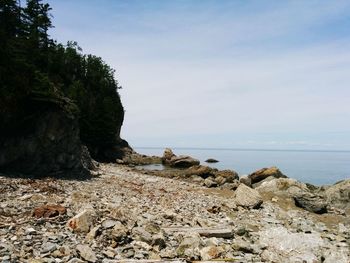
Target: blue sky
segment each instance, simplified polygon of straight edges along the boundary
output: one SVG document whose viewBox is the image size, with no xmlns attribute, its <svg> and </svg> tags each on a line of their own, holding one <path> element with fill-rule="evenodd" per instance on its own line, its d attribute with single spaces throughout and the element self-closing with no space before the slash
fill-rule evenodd
<svg viewBox="0 0 350 263">
<path fill-rule="evenodd" d="M 92 53 L 101 57 L 116 69 L 116 76 L 123 88 L 121 94 L 126 113 L 122 136 L 135 146 L 222 147 L 226 148 L 331 149 L 350 150 L 350 1 L 249 1 L 161 0 L 157 1 L 77 0 L 50 0 L 55 28 L 51 32 L 52 37 L 61 42 L 76 40 L 86 53 Z"/>
</svg>

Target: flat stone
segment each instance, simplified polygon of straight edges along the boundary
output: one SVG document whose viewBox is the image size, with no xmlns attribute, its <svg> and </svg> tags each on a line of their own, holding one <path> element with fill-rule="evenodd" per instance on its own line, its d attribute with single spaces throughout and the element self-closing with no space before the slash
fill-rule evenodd
<svg viewBox="0 0 350 263">
<path fill-rule="evenodd" d="M 85 260 L 89 262 L 97 262 L 97 259 L 95 254 L 92 249 L 88 246 L 86 245 L 82 245 L 80 244 L 76 246 L 76 249 L 81 257 Z"/>
</svg>

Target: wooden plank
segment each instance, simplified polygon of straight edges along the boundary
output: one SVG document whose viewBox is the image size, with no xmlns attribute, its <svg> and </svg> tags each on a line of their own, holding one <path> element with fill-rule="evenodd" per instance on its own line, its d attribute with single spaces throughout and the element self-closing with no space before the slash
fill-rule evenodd
<svg viewBox="0 0 350 263">
<path fill-rule="evenodd" d="M 163 228 L 164 231 L 168 233 L 175 232 L 195 232 L 202 236 L 210 238 L 210 237 L 225 238 L 231 238 L 234 236 L 231 228 L 214 228 L 186 227 L 166 227 L 168 228 Z"/>
</svg>

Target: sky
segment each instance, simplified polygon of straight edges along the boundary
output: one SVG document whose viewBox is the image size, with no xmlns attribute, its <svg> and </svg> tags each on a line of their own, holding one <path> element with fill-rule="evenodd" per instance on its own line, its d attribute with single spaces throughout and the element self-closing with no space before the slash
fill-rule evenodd
<svg viewBox="0 0 350 263">
<path fill-rule="evenodd" d="M 49 0 L 52 10 L 54 28 L 50 32 L 52 37 L 63 43 L 69 40 L 77 41 L 85 53 L 91 53 L 101 57 L 116 70 L 116 77 L 122 87 L 120 92 L 125 111 L 125 120 L 121 135 L 134 147 L 194 147 L 219 148 L 280 149 L 342 150 L 350 150 L 350 1 L 297 1 L 274 1 L 156 0 L 88 0 Z"/>
</svg>

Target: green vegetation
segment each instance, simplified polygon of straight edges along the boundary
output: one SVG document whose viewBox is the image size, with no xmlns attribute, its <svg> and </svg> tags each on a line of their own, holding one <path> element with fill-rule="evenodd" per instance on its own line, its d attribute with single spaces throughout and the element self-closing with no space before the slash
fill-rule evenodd
<svg viewBox="0 0 350 263">
<path fill-rule="evenodd" d="M 83 55 L 77 43 L 71 41 L 66 45 L 59 44 L 48 36 L 48 31 L 52 26 L 49 12 L 51 8 L 40 0 L 28 0 L 24 6 L 20 6 L 20 1 L 12 0 L 0 0 L 0 118 L 1 136 L 7 136 L 19 131 L 27 130 L 30 125 L 30 119 L 35 117 L 36 112 L 43 110 L 43 105 L 59 106 L 69 113 L 79 112 L 80 122 L 80 134 L 82 142 L 87 145 L 94 157 L 98 158 L 99 152 L 112 147 L 118 142 L 120 128 L 123 122 L 124 112 L 118 92 L 119 87 L 114 75 L 114 71 L 101 58 L 91 55 Z"/>
</svg>

